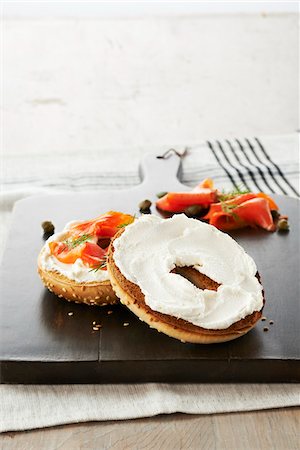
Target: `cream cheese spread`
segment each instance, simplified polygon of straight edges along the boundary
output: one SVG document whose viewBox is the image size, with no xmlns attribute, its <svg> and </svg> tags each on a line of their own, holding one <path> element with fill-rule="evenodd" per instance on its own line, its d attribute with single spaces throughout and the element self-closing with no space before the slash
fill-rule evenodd
<svg viewBox="0 0 300 450">
<path fill-rule="evenodd" d="M 145 302 L 152 310 L 186 320 L 195 325 L 208 329 L 225 329 L 234 323 L 250 314 L 261 309 L 263 305 L 263 298 L 262 287 L 256 277 L 257 269 L 254 261 L 234 239 L 212 226 L 181 214 L 165 220 L 153 215 L 145 215 L 126 227 L 121 236 L 114 241 L 114 262 L 126 279 L 139 286 L 145 297 Z M 180 275 L 170 271 L 176 267 L 191 266 L 221 285 L 216 291 L 198 288 Z"/>
<path fill-rule="evenodd" d="M 79 258 L 72 264 L 66 264 L 62 263 L 50 252 L 49 243 L 53 241 L 59 242 L 66 239 L 70 226 L 81 222 L 77 221 L 72 221 L 67 224 L 61 233 L 56 233 L 49 238 L 46 242 L 39 257 L 40 265 L 44 270 L 57 272 L 78 283 L 85 282 L 99 282 L 109 280 L 109 278 L 107 270 L 93 270 L 83 262 L 81 258 Z M 95 243 L 97 242 L 97 237 L 88 240 Z"/>
</svg>

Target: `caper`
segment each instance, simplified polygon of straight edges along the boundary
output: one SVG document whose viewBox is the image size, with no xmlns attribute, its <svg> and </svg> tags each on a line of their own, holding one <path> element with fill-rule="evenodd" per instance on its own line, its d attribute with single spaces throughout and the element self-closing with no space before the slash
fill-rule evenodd
<svg viewBox="0 0 300 450">
<path fill-rule="evenodd" d="M 150 208 L 148 209 L 139 211 L 143 214 L 151 214 L 151 209 Z"/>
<path fill-rule="evenodd" d="M 279 212 L 276 210 L 271 210 L 271 213 L 273 220 L 278 220 L 280 216 Z"/>
<path fill-rule="evenodd" d="M 184 212 L 188 217 L 195 217 L 200 216 L 203 211 L 203 208 L 199 205 L 192 205 L 185 209 Z"/>
<path fill-rule="evenodd" d="M 140 212 L 144 213 L 148 213 L 150 212 L 150 208 L 152 204 L 153 203 L 149 200 L 147 199 L 143 201 L 139 204 L 139 208 Z"/>
<path fill-rule="evenodd" d="M 160 192 L 156 194 L 157 198 L 161 198 L 168 194 L 169 193 L 165 191 L 161 191 L 163 192 Z"/>
<path fill-rule="evenodd" d="M 283 219 L 283 218 L 278 220 L 277 227 L 278 231 L 288 231 L 289 229 L 289 224 L 287 219 Z"/>
<path fill-rule="evenodd" d="M 49 236 L 53 234 L 55 229 L 55 228 L 52 222 L 50 221 L 43 221 L 41 224 L 42 228 L 44 232 L 44 234 Z"/>
</svg>

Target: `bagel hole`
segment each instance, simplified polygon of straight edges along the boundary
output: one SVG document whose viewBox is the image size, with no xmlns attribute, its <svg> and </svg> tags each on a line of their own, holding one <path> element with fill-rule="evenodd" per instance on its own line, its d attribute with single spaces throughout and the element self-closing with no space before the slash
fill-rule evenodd
<svg viewBox="0 0 300 450">
<path fill-rule="evenodd" d="M 207 276 L 201 273 L 197 270 L 192 267 L 188 267 L 187 266 L 183 267 L 175 267 L 171 272 L 171 273 L 175 273 L 182 276 L 198 288 L 200 289 L 204 289 L 216 291 L 220 285 L 220 284 L 216 282 Z"/>
</svg>

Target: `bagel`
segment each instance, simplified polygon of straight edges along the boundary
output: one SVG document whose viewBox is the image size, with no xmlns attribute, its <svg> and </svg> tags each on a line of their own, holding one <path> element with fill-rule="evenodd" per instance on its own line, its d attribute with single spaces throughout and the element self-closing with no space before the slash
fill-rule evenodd
<svg viewBox="0 0 300 450">
<path fill-rule="evenodd" d="M 106 266 L 107 249 L 112 236 L 121 228 L 134 220 L 132 216 L 113 211 L 111 211 L 94 219 L 86 221 L 74 221 L 67 224 L 61 233 L 54 234 L 46 241 L 38 256 L 38 272 L 43 283 L 49 290 L 59 297 L 73 302 L 100 306 L 117 303 L 118 299 L 111 286 Z"/>
<path fill-rule="evenodd" d="M 232 238 L 209 225 L 182 215 L 178 215 L 168 219 L 161 219 L 155 216 L 144 216 L 116 234 L 110 245 L 108 256 L 108 270 L 112 287 L 122 303 L 128 307 L 139 319 L 158 331 L 183 342 L 206 344 L 219 343 L 233 340 L 246 334 L 252 329 L 261 317 L 264 304 L 264 296 L 260 278 L 253 260 Z M 240 284 L 230 285 L 230 281 L 233 277 L 232 268 L 236 264 L 240 264 L 236 271 Z M 210 272 L 218 275 L 218 280 L 209 276 Z M 204 307 L 201 311 L 201 299 L 205 295 Z M 210 246 L 215 246 L 214 252 L 209 253 Z M 227 250 L 234 252 L 226 257 Z M 220 259 L 215 258 L 219 251 Z M 202 253 L 202 265 L 199 266 Z M 223 267 L 224 261 L 229 265 Z M 170 302 L 165 301 L 163 294 Z M 235 297 L 238 292 L 241 297 Z M 201 320 L 206 324 L 201 326 Z"/>
<path fill-rule="evenodd" d="M 50 271 L 43 268 L 42 259 L 43 253 L 45 250 L 43 246 L 38 258 L 38 273 L 45 287 L 59 297 L 71 302 L 80 303 L 84 303 L 88 305 L 93 305 L 104 306 L 108 304 L 113 304 L 118 303 L 118 298 L 112 288 L 110 281 L 106 280 L 97 282 L 80 282 L 80 283 L 70 279 L 64 275 L 57 271 Z"/>
</svg>

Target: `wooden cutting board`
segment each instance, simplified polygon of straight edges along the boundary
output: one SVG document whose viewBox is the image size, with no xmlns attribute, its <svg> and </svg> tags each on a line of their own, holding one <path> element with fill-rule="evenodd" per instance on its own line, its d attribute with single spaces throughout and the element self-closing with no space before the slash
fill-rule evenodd
<svg viewBox="0 0 300 450">
<path fill-rule="evenodd" d="M 14 209 L 13 218 L 1 269 L 1 310 L 0 326 L 1 348 L 0 354 L 2 383 L 104 383 L 127 382 L 293 382 L 299 379 L 299 202 L 292 198 L 275 196 L 281 211 L 289 216 L 291 229 L 287 234 L 269 233 L 259 230 L 243 230 L 234 233 L 234 237 L 256 261 L 265 290 L 266 302 L 264 314 L 268 319 L 259 323 L 248 335 L 229 343 L 209 345 L 184 344 L 155 331 L 140 321 L 123 306 L 93 307 L 69 303 L 57 298 L 43 287 L 36 270 L 37 255 L 44 242 L 42 237 L 41 222 L 46 219 L 52 220 L 57 230 L 62 229 L 66 222 L 75 219 L 92 218 L 108 210 L 118 210 L 138 215 L 138 203 L 146 198 L 155 200 L 157 191 L 188 190 L 180 181 L 180 161 L 175 155 L 166 160 L 156 159 L 154 155 L 147 155 L 141 166 L 141 184 L 131 189 L 57 195 L 36 196 L 17 202 Z M 92 330 L 93 321 L 103 324 L 101 330 L 97 332 Z M 123 326 L 127 321 L 130 326 Z"/>
</svg>

